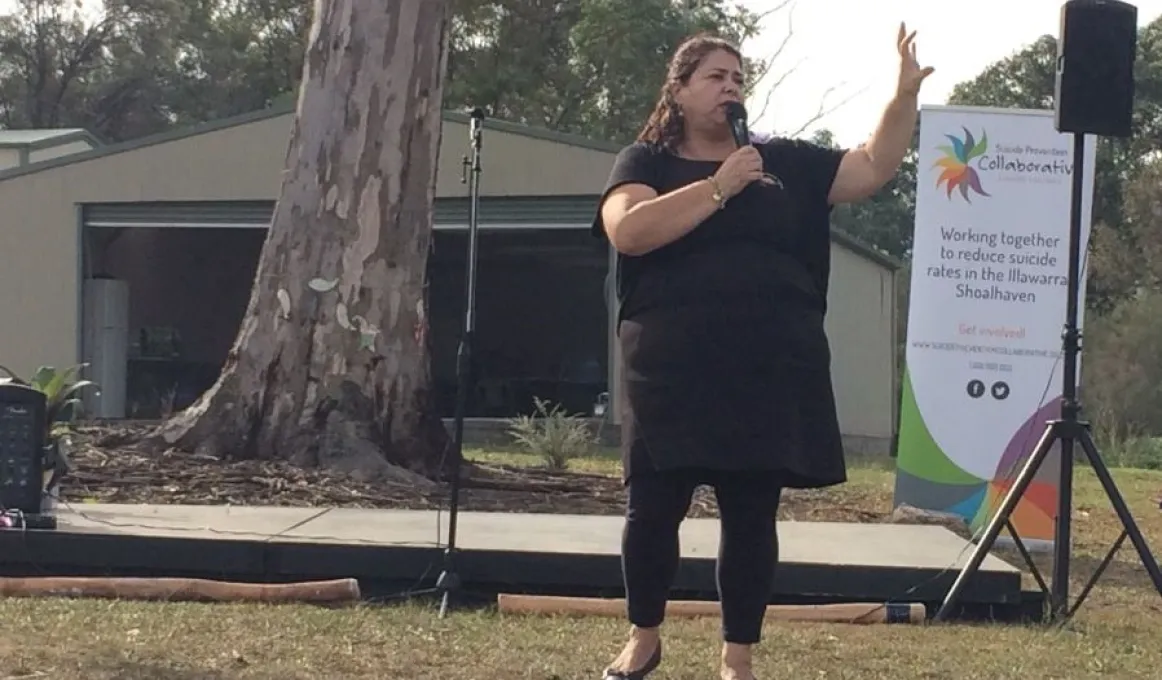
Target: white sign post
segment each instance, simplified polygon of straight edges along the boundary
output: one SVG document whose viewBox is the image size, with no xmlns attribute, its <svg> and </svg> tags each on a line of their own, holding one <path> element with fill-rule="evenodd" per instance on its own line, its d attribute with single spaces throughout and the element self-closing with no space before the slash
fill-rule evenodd
<svg viewBox="0 0 1162 680">
<path fill-rule="evenodd" d="M 904 381 L 901 406 L 895 503 L 959 514 L 975 529 L 988 522 L 1046 428 L 1046 421 L 1059 415 L 1062 378 L 1062 329 L 1065 320 L 1073 162 L 1073 136 L 1056 132 L 1052 112 L 968 107 L 923 107 L 921 113 L 914 235 Z M 1053 542 L 1060 448 L 1056 446 L 1010 519 L 1024 543 Z M 1084 303 L 1087 249 L 1092 211 L 1094 138 L 1089 137 L 1085 153 L 1080 300 Z"/>
</svg>

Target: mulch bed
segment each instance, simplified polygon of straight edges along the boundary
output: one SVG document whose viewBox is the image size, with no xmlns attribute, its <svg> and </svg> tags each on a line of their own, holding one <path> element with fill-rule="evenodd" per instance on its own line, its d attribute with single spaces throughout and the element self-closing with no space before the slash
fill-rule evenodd
<svg viewBox="0 0 1162 680">
<path fill-rule="evenodd" d="M 277 461 L 229 461 L 173 451 L 159 454 L 145 452 L 131 443 L 147 430 L 140 426 L 80 427 L 72 457 L 73 470 L 63 484 L 62 497 L 68 502 L 218 505 L 422 509 L 447 508 L 449 493 L 444 487 L 428 493 L 403 484 L 367 483 L 322 470 L 304 469 Z M 471 477 L 462 486 L 461 509 L 473 511 L 620 515 L 624 511 L 625 493 L 619 478 L 597 474 L 477 464 Z M 787 492 L 780 514 L 781 518 L 817 521 L 884 522 L 891 511 L 890 503 L 842 485 L 834 490 Z M 713 491 L 700 489 L 691 508 L 690 517 L 717 516 Z M 882 512 L 869 512 L 868 507 L 882 507 Z"/>
</svg>

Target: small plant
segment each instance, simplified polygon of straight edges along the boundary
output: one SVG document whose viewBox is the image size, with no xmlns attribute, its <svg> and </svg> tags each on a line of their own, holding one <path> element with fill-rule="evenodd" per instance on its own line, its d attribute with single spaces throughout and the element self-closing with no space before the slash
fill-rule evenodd
<svg viewBox="0 0 1162 680">
<path fill-rule="evenodd" d="M 567 414 L 558 404 L 550 409 L 547 401 L 534 397 L 535 415 L 523 415 L 508 420 L 508 431 L 514 440 L 542 459 L 546 467 L 551 470 L 564 470 L 572 459 L 586 455 L 597 441 L 584 417 Z"/>
<path fill-rule="evenodd" d="M 44 455 L 45 491 L 51 493 L 69 469 L 68 450 L 70 443 L 68 435 L 72 432 L 72 425 L 83 401 L 77 396 L 82 389 L 98 386 L 93 381 L 77 379 L 80 371 L 87 365 L 82 364 L 61 371 L 51 366 L 42 366 L 35 372 L 30 380 L 24 380 L 8 368 L 0 366 L 0 370 L 9 377 L 0 377 L 0 384 L 9 383 L 31 388 L 40 392 L 45 396 L 46 408 L 43 434 L 45 445 Z"/>
</svg>

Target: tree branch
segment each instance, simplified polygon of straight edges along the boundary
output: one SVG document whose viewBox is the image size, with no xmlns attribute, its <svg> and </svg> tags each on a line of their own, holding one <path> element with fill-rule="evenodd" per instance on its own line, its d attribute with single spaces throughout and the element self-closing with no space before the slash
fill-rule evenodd
<svg viewBox="0 0 1162 680">
<path fill-rule="evenodd" d="M 789 136 L 794 137 L 799 136 L 809 127 L 840 108 L 865 91 L 866 87 L 852 94 L 834 106 L 827 108 L 825 104 L 828 95 L 837 88 L 833 86 L 827 90 L 821 98 L 821 103 L 816 113 L 805 122 L 794 132 Z"/>
<path fill-rule="evenodd" d="M 96 57 L 105 46 L 112 28 L 117 24 L 118 20 L 107 14 L 101 21 L 87 30 L 79 45 L 76 45 L 74 53 L 62 66 L 60 78 L 52 107 L 54 123 L 59 119 L 59 110 L 70 85 L 79 75 L 81 67 Z"/>
<path fill-rule="evenodd" d="M 789 44 L 794 33 L 793 28 L 793 15 L 795 7 L 794 0 L 783 0 L 774 7 L 758 15 L 756 25 L 760 23 L 768 17 L 783 10 L 788 8 L 787 32 L 773 54 L 766 58 L 755 61 L 760 65 L 751 76 L 752 89 L 758 86 L 769 74 L 773 65 L 783 53 Z M 770 96 L 768 92 L 767 100 L 769 104 Z"/>
</svg>

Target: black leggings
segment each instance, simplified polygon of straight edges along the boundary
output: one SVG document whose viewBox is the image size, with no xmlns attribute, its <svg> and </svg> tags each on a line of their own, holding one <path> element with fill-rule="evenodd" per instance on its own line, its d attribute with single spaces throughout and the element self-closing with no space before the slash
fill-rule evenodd
<svg viewBox="0 0 1162 680">
<path fill-rule="evenodd" d="M 703 483 L 714 487 L 718 505 L 721 527 L 716 576 L 722 612 L 722 633 L 726 643 L 753 644 L 759 641 L 766 607 L 769 602 L 778 555 L 775 519 L 782 491 L 772 476 L 751 472 L 715 472 L 681 470 L 635 474 L 629 479 L 627 512 L 622 547 L 622 562 L 630 622 L 639 627 L 654 628 L 663 622 L 665 605 L 679 564 L 679 526 L 688 511 L 694 490 Z"/>
</svg>

